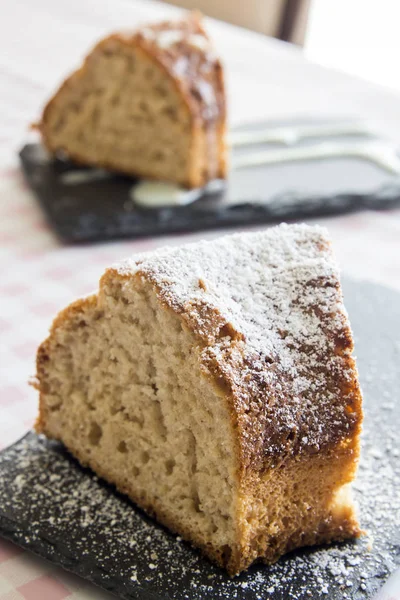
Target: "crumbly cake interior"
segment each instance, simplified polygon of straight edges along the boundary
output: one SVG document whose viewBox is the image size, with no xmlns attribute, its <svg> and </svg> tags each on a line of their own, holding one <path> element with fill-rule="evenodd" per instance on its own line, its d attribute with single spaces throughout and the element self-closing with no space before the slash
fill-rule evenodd
<svg viewBox="0 0 400 600">
<path fill-rule="evenodd" d="M 159 177 L 183 182 L 187 179 L 190 148 L 190 115 L 171 79 L 146 55 L 138 48 L 124 46 L 116 40 L 89 56 L 85 76 L 81 77 L 79 72 L 73 76 L 64 92 L 59 98 L 55 107 L 47 112 L 48 135 L 53 149 L 64 150 L 70 155 L 78 157 L 90 164 L 118 165 L 120 170 L 146 174 L 149 170 L 157 172 Z"/>
<path fill-rule="evenodd" d="M 353 344 L 339 285 L 337 268 L 323 229 L 300 226 L 281 226 L 262 233 L 231 236 L 213 242 L 162 250 L 129 260 L 108 271 L 101 281 L 99 294 L 78 302 L 58 316 L 49 339 L 42 344 L 38 356 L 38 384 L 41 394 L 39 430 L 62 441 L 85 464 L 116 485 L 165 524 L 199 546 L 234 575 L 258 558 L 270 562 L 292 548 L 356 536 L 360 533 L 349 487 L 357 466 L 362 411 L 356 369 L 351 354 Z"/>
<path fill-rule="evenodd" d="M 224 84 L 222 66 L 202 25 L 199 15 L 193 13 L 178 21 L 167 21 L 151 25 L 132 32 L 126 31 L 113 34 L 101 40 L 89 54 L 80 69 L 71 75 L 45 107 L 39 129 L 48 150 L 53 154 L 61 151 L 71 159 L 84 164 L 111 169 L 130 175 L 172 181 L 187 187 L 199 187 L 213 179 L 226 176 L 226 114 Z"/>
<path fill-rule="evenodd" d="M 188 332 L 183 329 L 179 319 L 170 311 L 158 309 L 155 295 L 145 286 L 123 292 L 118 281 L 114 286 L 104 288 L 98 302 L 82 314 L 78 313 L 67 329 L 58 331 L 56 353 L 52 361 L 53 370 L 46 375 L 48 390 L 45 419 L 47 432 L 60 439 L 84 462 L 157 514 L 178 531 L 195 531 L 197 543 L 205 546 L 212 543 L 220 553 L 234 543 L 235 527 L 233 516 L 237 500 L 233 492 L 236 465 L 229 416 L 226 406 L 200 372 L 199 349 Z"/>
</svg>

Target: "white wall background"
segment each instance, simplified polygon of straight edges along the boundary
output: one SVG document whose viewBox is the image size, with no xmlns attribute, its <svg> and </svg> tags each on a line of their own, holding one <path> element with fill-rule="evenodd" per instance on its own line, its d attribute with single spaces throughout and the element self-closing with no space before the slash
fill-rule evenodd
<svg viewBox="0 0 400 600">
<path fill-rule="evenodd" d="M 308 58 L 325 66 L 329 66 L 400 91 L 400 0 L 313 0 L 305 48 L 305 52 Z"/>
</svg>

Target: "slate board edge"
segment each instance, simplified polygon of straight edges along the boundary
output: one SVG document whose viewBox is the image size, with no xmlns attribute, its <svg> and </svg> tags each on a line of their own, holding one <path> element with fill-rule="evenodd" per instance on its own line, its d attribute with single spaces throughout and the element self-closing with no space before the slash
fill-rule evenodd
<svg viewBox="0 0 400 600">
<path fill-rule="evenodd" d="M 167 235 L 175 233 L 253 225 L 263 223 L 277 223 L 283 220 L 291 222 L 302 219 L 329 216 L 367 210 L 383 210 L 393 208 L 400 203 L 400 177 L 396 183 L 386 184 L 369 193 L 343 192 L 335 195 L 301 194 L 289 190 L 270 199 L 260 199 L 228 206 L 212 207 L 204 211 L 197 210 L 194 217 L 193 204 L 185 207 L 174 207 L 156 211 L 152 210 L 153 222 L 150 227 L 146 220 L 150 215 L 150 210 L 136 210 L 137 224 L 128 223 L 130 212 L 126 212 L 126 228 L 117 221 L 104 227 L 104 219 L 89 229 L 79 230 L 79 227 L 64 226 L 51 210 L 51 205 L 41 194 L 40 188 L 30 176 L 25 156 L 30 148 L 41 144 L 25 144 L 19 153 L 23 172 L 30 189 L 34 192 L 51 225 L 61 240 L 68 243 L 90 243 L 115 239 L 131 239 L 153 235 Z M 75 169 L 83 168 L 76 164 Z M 202 198 L 196 202 L 202 202 Z M 287 201 L 288 196 L 291 201 Z"/>
</svg>

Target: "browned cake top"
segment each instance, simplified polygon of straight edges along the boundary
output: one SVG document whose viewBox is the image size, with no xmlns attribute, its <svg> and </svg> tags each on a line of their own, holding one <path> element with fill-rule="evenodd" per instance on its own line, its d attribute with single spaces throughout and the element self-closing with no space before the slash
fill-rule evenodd
<svg viewBox="0 0 400 600">
<path fill-rule="evenodd" d="M 225 119 L 226 107 L 222 66 L 210 40 L 202 25 L 200 16 L 196 13 L 190 13 L 186 18 L 176 21 L 166 21 L 144 27 L 133 32 L 122 32 L 114 34 L 108 40 L 116 39 L 128 44 L 138 44 L 157 59 L 179 83 L 184 94 L 190 104 L 194 114 L 200 114 L 206 123 Z"/>
<path fill-rule="evenodd" d="M 353 344 L 346 313 L 342 301 L 338 271 L 325 230 L 303 225 L 281 226 L 260 233 L 240 234 L 178 248 L 168 248 L 127 260 L 116 267 L 119 273 L 126 275 L 139 274 L 155 284 L 161 299 L 170 307 L 181 314 L 202 341 L 204 365 L 213 373 L 232 401 L 232 412 L 240 431 L 243 465 L 258 469 L 277 463 L 289 454 L 312 453 L 327 450 L 340 444 L 351 449 L 354 431 L 360 426 L 360 396 L 354 362 L 351 356 Z"/>
</svg>

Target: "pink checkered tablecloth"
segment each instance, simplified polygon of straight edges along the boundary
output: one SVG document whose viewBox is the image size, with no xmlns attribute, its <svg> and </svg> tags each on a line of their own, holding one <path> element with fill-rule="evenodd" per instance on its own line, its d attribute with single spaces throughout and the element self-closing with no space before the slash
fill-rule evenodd
<svg viewBox="0 0 400 600">
<path fill-rule="evenodd" d="M 0 24 L 0 326 L 0 448 L 9 445 L 32 427 L 37 408 L 37 393 L 27 384 L 34 371 L 35 350 L 39 342 L 45 337 L 53 315 L 75 297 L 92 291 L 106 266 L 126 255 L 158 246 L 219 235 L 215 232 L 77 247 L 61 246 L 49 228 L 41 211 L 24 181 L 16 160 L 16 150 L 27 138 L 27 124 L 36 118 L 40 107 L 55 84 L 80 58 L 93 41 L 110 29 L 168 15 L 177 9 L 144 0 L 118 0 L 111 4 L 104 0 L 34 1 L 15 0 L 4 9 Z M 227 70 L 232 122 L 297 114 L 361 116 L 371 121 L 385 133 L 400 142 L 400 99 L 393 93 L 307 63 L 297 50 L 249 32 L 211 21 L 210 29 L 225 60 Z M 387 212 L 361 214 L 318 220 L 329 229 L 343 272 L 355 278 L 372 280 L 400 289 L 400 209 Z M 0 600 L 45 600 L 109 598 L 108 594 L 5 541 L 0 541 Z"/>
</svg>

